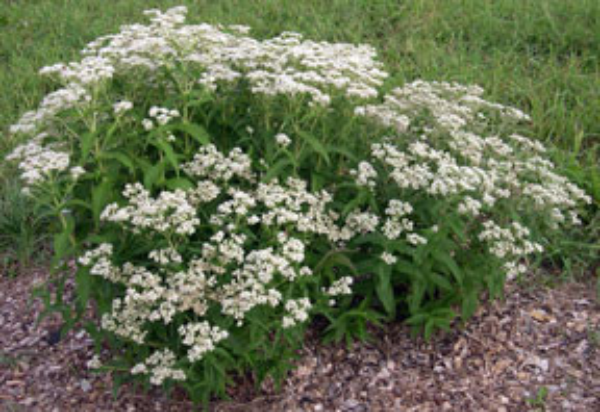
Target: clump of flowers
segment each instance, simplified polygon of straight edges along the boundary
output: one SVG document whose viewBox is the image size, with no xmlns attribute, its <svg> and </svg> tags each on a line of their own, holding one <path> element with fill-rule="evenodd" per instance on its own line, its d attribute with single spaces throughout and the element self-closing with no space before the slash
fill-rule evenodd
<svg viewBox="0 0 600 412">
<path fill-rule="evenodd" d="M 442 82 L 417 81 L 380 93 L 388 74 L 370 46 L 309 41 L 292 32 L 264 41 L 250 37 L 247 26 L 186 25 L 184 6 L 165 11 L 149 10 L 150 24 L 125 26 L 118 34 L 102 37 L 89 44 L 81 61 L 41 69 L 64 85 L 44 98 L 37 110 L 25 113 L 10 131 L 27 140 L 8 157 L 17 163 L 28 192 L 57 217 L 56 265 L 77 257 L 77 310 L 95 300 L 99 319 L 90 327 L 98 341 L 118 346 L 113 359 L 91 361 L 94 368 L 123 371 L 157 385 L 181 385 L 197 400 L 224 393 L 231 374 L 251 371 L 257 379 L 283 376 L 310 320 L 318 314 L 329 321 L 328 335 L 336 339 L 364 338 L 366 322 L 395 317 L 399 309 L 428 336 L 437 328 L 447 328 L 456 316 L 470 317 L 482 291 L 500 294 L 504 281 L 526 273 L 529 255 L 543 253 L 544 233 L 579 221 L 578 208 L 591 199 L 557 171 L 541 144 L 522 135 L 530 118 L 517 109 L 486 101 L 481 88 Z"/>
</svg>

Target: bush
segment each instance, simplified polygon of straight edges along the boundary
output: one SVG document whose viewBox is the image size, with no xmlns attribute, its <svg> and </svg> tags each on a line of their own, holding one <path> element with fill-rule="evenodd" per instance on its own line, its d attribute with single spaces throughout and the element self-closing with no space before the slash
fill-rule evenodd
<svg viewBox="0 0 600 412">
<path fill-rule="evenodd" d="M 55 216 L 63 229 L 54 237 L 55 267 L 64 267 L 73 256 L 77 259 L 75 308 L 79 314 L 93 299 L 99 320 L 86 326 L 98 343 L 110 343 L 112 359 L 92 360 L 93 368 L 125 372 L 125 376 L 159 385 L 184 387 L 194 400 L 208 400 L 212 394 L 224 395 L 233 374 L 252 372 L 257 380 L 283 377 L 310 321 L 315 315 L 328 320 L 327 338 L 339 340 L 366 337 L 366 323 L 402 318 L 429 336 L 438 328 L 448 328 L 457 315 L 465 319 L 473 314 L 482 291 L 500 295 L 505 280 L 526 272 L 528 256 L 541 252 L 545 236 L 563 225 L 578 223 L 577 204 L 590 201 L 585 193 L 556 172 L 540 143 L 520 135 L 527 130 L 528 116 L 516 109 L 486 101 L 480 87 L 419 81 L 394 88 L 371 46 L 307 41 L 295 32 L 264 40 L 253 39 L 245 26 L 184 25 L 185 7 L 149 12 L 151 24 L 126 26 L 118 34 L 100 38 L 86 47 L 83 61 L 44 68 L 41 73 L 56 77 L 64 86 L 45 97 L 37 111 L 26 113 L 10 132 L 31 137 L 9 156 L 18 163 L 29 194 Z M 78 319 L 63 308 L 69 324 Z"/>
</svg>

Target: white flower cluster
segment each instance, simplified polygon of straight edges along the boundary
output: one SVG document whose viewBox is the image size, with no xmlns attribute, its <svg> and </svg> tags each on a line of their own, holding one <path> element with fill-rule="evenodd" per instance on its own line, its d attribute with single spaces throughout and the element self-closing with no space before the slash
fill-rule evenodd
<svg viewBox="0 0 600 412">
<path fill-rule="evenodd" d="M 384 252 L 383 254 L 382 252 L 381 259 L 388 265 L 393 265 L 397 263 L 397 257 L 392 254 L 388 252 Z"/>
<path fill-rule="evenodd" d="M 303 298 L 299 299 L 293 300 L 288 300 L 285 305 L 285 308 L 289 315 L 283 317 L 283 327 L 286 328 L 292 327 L 296 325 L 300 322 L 305 322 L 308 318 L 308 313 L 312 306 L 311 301 L 307 298 Z"/>
<path fill-rule="evenodd" d="M 196 217 L 196 208 L 184 190 L 177 190 L 173 192 L 163 191 L 157 199 L 153 199 L 140 183 L 131 185 L 127 185 L 123 194 L 130 202 L 129 206 L 119 208 L 118 204 L 114 203 L 106 207 L 101 216 L 102 220 L 117 222 L 135 227 L 138 233 L 142 228 L 164 233 L 175 233 L 181 235 L 188 235 L 193 234 L 200 223 L 200 219 Z"/>
<path fill-rule="evenodd" d="M 383 226 L 382 231 L 385 237 L 391 240 L 398 239 L 403 232 L 407 232 L 408 233 L 412 231 L 414 227 L 413 221 L 405 217 L 408 214 L 412 213 L 413 209 L 410 203 L 401 201 L 396 199 L 389 200 L 388 206 L 385 211 L 387 218 Z"/>
<path fill-rule="evenodd" d="M 195 362 L 201 359 L 204 353 L 214 350 L 215 344 L 228 337 L 228 332 L 215 326 L 211 327 L 209 323 L 205 321 L 198 323 L 190 323 L 183 325 L 179 328 L 179 333 L 183 338 L 182 343 L 190 348 L 187 355 L 190 362 Z"/>
<path fill-rule="evenodd" d="M 389 176 L 402 189 L 422 190 L 431 195 L 449 197 L 460 194 L 462 199 L 457 205 L 457 211 L 462 214 L 477 216 L 503 199 L 531 200 L 539 209 L 552 209 L 551 217 L 559 223 L 569 218 L 572 223 L 576 221 L 575 207 L 582 202 L 590 203 L 591 199 L 582 190 L 554 171 L 554 164 L 540 156 L 544 149 L 539 143 L 518 135 L 500 136 L 496 135 L 488 137 L 478 135 L 473 131 L 485 129 L 488 121 L 485 112 L 489 116 L 495 113 L 508 121 L 526 120 L 527 116 L 515 109 L 485 101 L 480 96 L 482 92 L 479 88 L 443 83 L 427 83 L 419 81 L 393 91 L 381 106 L 370 106 L 367 115 L 386 128 L 390 125 L 381 117 L 389 115 L 413 117 L 419 113 L 430 113 L 435 120 L 436 128 L 427 130 L 408 144 L 391 136 L 386 143 L 377 143 L 372 145 L 372 156 L 390 169 Z M 415 124 L 415 129 L 410 131 L 418 133 L 422 125 Z M 402 135 L 408 133 L 409 124 L 402 131 Z"/>
<path fill-rule="evenodd" d="M 10 161 L 16 161 L 20 170 L 22 170 L 21 178 L 29 185 L 34 185 L 47 179 L 51 176 L 55 174 L 69 169 L 70 159 L 69 154 L 61 150 L 56 143 L 44 146 L 44 142 L 48 137 L 48 133 L 41 133 L 26 143 L 16 148 L 6 159 Z"/>
<path fill-rule="evenodd" d="M 504 261 L 503 268 L 508 279 L 512 279 L 521 274 L 526 272 L 527 268 L 524 264 L 520 263 L 521 259 L 533 253 L 540 253 L 544 248 L 539 244 L 528 240 L 530 233 L 529 229 L 523 226 L 517 222 L 513 222 L 509 227 L 503 228 L 492 221 L 487 221 L 483 223 L 483 229 L 479 235 L 479 240 L 486 242 L 491 254 Z"/>
<path fill-rule="evenodd" d="M 376 171 L 371 164 L 365 161 L 359 163 L 357 170 L 351 170 L 350 172 L 352 176 L 355 176 L 356 182 L 358 186 L 362 186 L 372 188 L 376 185 L 377 172 Z"/>
<path fill-rule="evenodd" d="M 279 133 L 275 136 L 275 140 L 278 145 L 284 148 L 288 147 L 291 143 L 292 141 L 289 136 L 283 133 Z"/>
<path fill-rule="evenodd" d="M 385 126 L 390 127 L 401 133 L 406 132 L 411 123 L 411 119 L 425 113 L 432 116 L 438 127 L 448 131 L 456 131 L 486 116 L 481 112 L 490 111 L 497 112 L 506 119 L 514 121 L 530 120 L 528 116 L 517 109 L 486 101 L 481 97 L 484 90 L 477 86 L 464 86 L 456 83 L 434 82 L 427 82 L 420 80 L 395 89 L 386 95 L 384 103 L 380 105 L 370 105 L 358 107 L 355 112 L 358 115 L 374 118 Z"/>
<path fill-rule="evenodd" d="M 170 109 L 154 106 L 150 108 L 149 113 L 150 119 L 142 119 L 142 125 L 145 130 L 149 131 L 155 128 L 156 124 L 157 125 L 163 126 L 169 123 L 172 119 L 180 117 L 179 111 L 174 109 Z"/>
<path fill-rule="evenodd" d="M 163 349 L 165 350 L 156 351 L 143 362 L 136 365 L 130 370 L 133 375 L 140 374 L 150 375 L 150 382 L 155 385 L 160 385 L 167 379 L 182 381 L 186 379 L 185 373 L 180 369 L 175 368 L 176 357 L 174 353 L 168 349 Z"/>
<path fill-rule="evenodd" d="M 66 83 L 71 83 L 78 84 L 83 86 L 96 84 L 111 79 L 115 73 L 115 69 L 110 60 L 100 56 L 90 56 L 85 58 L 80 62 L 72 62 L 66 65 L 61 63 L 45 67 L 40 70 L 40 74 L 45 75 L 53 75 L 58 77 Z"/>
<path fill-rule="evenodd" d="M 332 97 L 330 90 L 337 90 L 349 97 L 368 98 L 378 95 L 377 88 L 387 76 L 380 62 L 375 60 L 376 52 L 371 46 L 305 41 L 300 34 L 287 32 L 275 38 L 261 41 L 246 36 L 248 29 L 242 26 L 184 25 L 187 10 L 183 7 L 177 7 L 163 12 L 153 10 L 147 13 L 151 18 L 151 24 L 124 26 L 119 34 L 103 37 L 89 44 L 85 52 L 100 59 L 109 60 L 116 73 L 130 71 L 137 68 L 154 71 L 168 64 L 173 59 L 202 68 L 203 73 L 198 82 L 214 90 L 220 85 L 244 80 L 250 84 L 252 92 L 267 95 L 285 94 L 290 95 L 305 94 L 319 105 L 328 105 Z M 85 60 L 80 64 L 88 64 Z"/>
<path fill-rule="evenodd" d="M 326 295 L 333 297 L 343 295 L 351 295 L 352 291 L 351 287 L 353 283 L 353 278 L 349 276 L 344 277 L 340 278 L 334 282 L 327 288 L 324 291 Z"/>
<path fill-rule="evenodd" d="M 222 182 L 227 182 L 235 177 L 247 180 L 254 180 L 253 176 L 250 157 L 245 154 L 238 148 L 234 149 L 226 156 L 219 152 L 214 145 L 208 145 L 200 148 L 198 152 L 190 163 L 184 164 L 181 168 L 191 176 L 199 178 L 205 178 L 210 177 L 211 181 Z"/>
<path fill-rule="evenodd" d="M 113 105 L 113 110 L 115 114 L 115 115 L 119 116 L 132 109 L 133 109 L 133 103 L 129 101 L 124 100 L 119 102 L 118 102 Z"/>
<path fill-rule="evenodd" d="M 174 263 L 177 264 L 182 263 L 182 259 L 181 255 L 177 251 L 177 250 L 172 247 L 167 247 L 169 248 L 155 250 L 151 251 L 148 256 L 150 259 L 161 265 L 166 265 Z"/>
</svg>

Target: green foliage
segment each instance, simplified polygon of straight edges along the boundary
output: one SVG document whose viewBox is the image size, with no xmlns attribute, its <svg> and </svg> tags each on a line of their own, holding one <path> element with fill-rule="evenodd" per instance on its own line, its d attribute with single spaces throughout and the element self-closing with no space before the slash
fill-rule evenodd
<svg viewBox="0 0 600 412">
<path fill-rule="evenodd" d="M 22 187 L 15 179 L 2 181 L 0 193 L 0 274 L 16 275 L 33 264 L 44 260 L 44 255 L 50 254 L 44 252 L 47 243 L 44 234 L 47 229 L 47 220 L 40 216 L 40 211 L 36 210 L 30 199 L 21 193 Z"/>
</svg>

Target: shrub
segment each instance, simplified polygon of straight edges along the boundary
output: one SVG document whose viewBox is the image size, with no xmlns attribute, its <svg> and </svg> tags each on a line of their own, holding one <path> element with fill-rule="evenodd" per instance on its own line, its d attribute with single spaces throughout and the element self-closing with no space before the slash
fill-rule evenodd
<svg viewBox="0 0 600 412">
<path fill-rule="evenodd" d="M 76 308 L 80 313 L 91 298 L 96 303 L 98 322 L 86 326 L 98 343 L 110 343 L 112 359 L 90 362 L 95 369 L 125 371 L 125 375 L 168 388 L 175 384 L 183 386 L 196 401 L 223 394 L 233 375 L 252 371 L 256 379 L 283 377 L 312 317 L 328 319 L 327 336 L 332 339 L 364 338 L 366 323 L 402 317 L 429 336 L 435 329 L 448 327 L 457 314 L 466 319 L 473 313 L 482 291 L 500 294 L 504 281 L 527 271 L 528 256 L 542 251 L 543 235 L 578 221 L 577 204 L 590 201 L 586 194 L 555 171 L 541 144 L 523 136 L 529 118 L 519 110 L 484 100 L 480 87 L 419 81 L 394 88 L 371 46 L 306 41 L 295 32 L 264 40 L 249 38 L 247 26 L 184 25 L 185 7 L 147 11 L 151 24 L 123 27 L 120 33 L 95 40 L 84 51 L 83 61 L 44 68 L 41 73 L 53 76 L 64 85 L 46 97 L 36 111 L 26 113 L 10 132 L 31 137 L 9 156 L 18 163 L 29 194 L 57 218 L 63 228 L 54 239 L 57 268 L 77 257 Z M 63 309 L 70 324 L 76 319 Z"/>
</svg>

